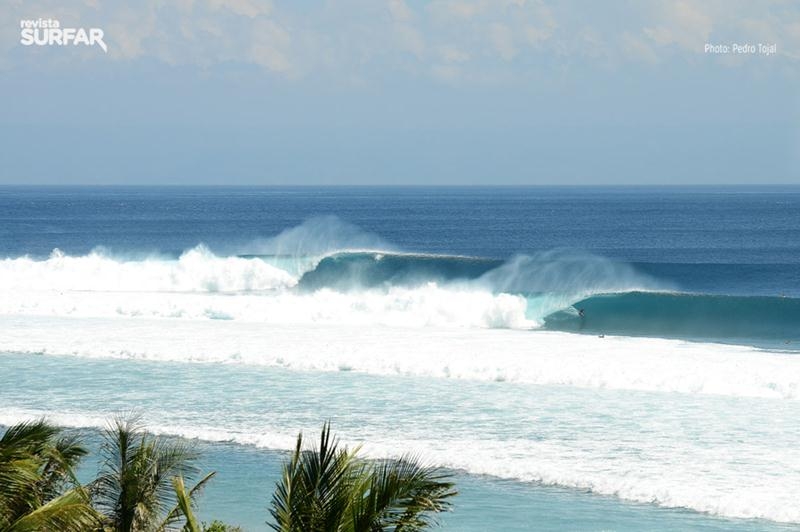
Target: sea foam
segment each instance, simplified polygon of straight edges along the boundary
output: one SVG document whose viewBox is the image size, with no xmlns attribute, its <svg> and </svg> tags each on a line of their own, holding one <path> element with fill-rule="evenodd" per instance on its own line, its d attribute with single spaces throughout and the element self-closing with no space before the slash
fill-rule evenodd
<svg viewBox="0 0 800 532">
<path fill-rule="evenodd" d="M 598 337 L 546 331 L 498 330 L 446 327 L 407 327 L 316 324 L 312 329 L 302 324 L 273 325 L 220 319 L 212 324 L 198 320 L 39 317 L 15 316 L 0 320 L 0 351 L 56 354 L 98 358 L 123 358 L 183 362 L 226 363 L 284 367 L 299 370 L 338 371 L 344 369 L 382 375 L 411 375 L 424 377 L 602 388 L 787 399 L 800 399 L 800 356 L 769 352 L 747 347 L 648 338 Z"/>
<path fill-rule="evenodd" d="M 346 445 L 362 445 L 362 456 L 380 458 L 412 453 L 428 463 L 476 474 L 518 481 L 578 489 L 628 500 L 668 507 L 687 508 L 729 518 L 759 518 L 782 522 L 800 522 L 800 511 L 793 503 L 798 484 L 797 476 L 785 474 L 770 480 L 764 468 L 775 474 L 780 464 L 772 459 L 767 464 L 761 456 L 763 440 L 744 447 L 736 443 L 719 443 L 705 448 L 701 442 L 673 440 L 624 440 L 623 427 L 616 418 L 604 431 L 606 437 L 575 434 L 573 438 L 562 440 L 546 438 L 537 440 L 508 437 L 499 439 L 476 433 L 470 438 L 451 437 L 445 434 L 426 437 L 392 436 L 389 431 L 372 434 L 363 442 L 350 430 L 336 430 Z M 229 442 L 266 449 L 288 451 L 294 447 L 297 432 L 285 427 L 265 427 L 258 431 L 222 425 L 205 425 L 201 422 L 187 423 L 153 414 L 146 427 L 154 433 L 213 442 Z M 60 426 L 97 429 L 107 426 L 109 419 L 94 412 L 45 411 L 28 408 L 9 408 L 0 413 L 0 425 L 8 425 L 44 416 Z M 786 464 L 799 465 L 796 459 L 782 454 Z M 305 434 L 313 434 L 318 427 L 305 427 Z M 780 454 L 786 452 L 785 442 L 781 442 Z"/>
</svg>

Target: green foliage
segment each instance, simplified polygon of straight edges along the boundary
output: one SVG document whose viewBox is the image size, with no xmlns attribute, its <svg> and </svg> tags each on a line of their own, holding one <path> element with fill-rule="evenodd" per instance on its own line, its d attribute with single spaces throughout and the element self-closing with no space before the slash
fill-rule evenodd
<svg viewBox="0 0 800 532">
<path fill-rule="evenodd" d="M 218 520 L 215 520 L 208 524 L 204 523 L 202 525 L 202 532 L 244 532 L 242 528 L 226 524 Z"/>
<path fill-rule="evenodd" d="M 81 532 L 96 530 L 100 527 L 100 519 L 98 515 L 88 502 L 88 496 L 82 488 L 74 488 L 21 516 L 8 526 L 2 529 L 5 532 L 31 532 L 48 531 Z"/>
<path fill-rule="evenodd" d="M 193 478 L 199 470 L 195 464 L 199 456 L 189 444 L 179 441 L 171 441 L 153 436 L 144 430 L 136 416 L 114 419 L 105 433 L 102 449 L 103 461 L 100 473 L 90 487 L 95 506 L 105 517 L 107 530 L 119 532 L 161 531 L 173 526 L 177 520 L 191 517 L 192 522 L 187 524 L 187 530 L 200 530 L 191 512 L 192 498 L 214 473 L 208 475 L 187 493 L 184 484 L 184 478 Z"/>
<path fill-rule="evenodd" d="M 76 435 L 69 435 L 42 420 L 22 423 L 9 428 L 0 438 L 0 532 L 38 532 L 42 531 L 89 532 L 161 532 L 180 529 L 184 532 L 242 532 L 242 528 L 217 521 L 201 524 L 195 516 L 197 495 L 213 476 L 212 471 L 187 490 L 185 480 L 196 476 L 198 453 L 185 442 L 154 437 L 145 431 L 136 417 L 114 419 L 105 433 L 101 451 L 103 460 L 97 479 L 87 487 L 80 486 L 74 474 L 74 468 L 87 452 Z M 407 456 L 393 460 L 367 461 L 356 456 L 358 451 L 340 447 L 326 424 L 322 431 L 318 447 L 304 449 L 301 434 L 290 460 L 285 464 L 272 499 L 273 529 L 280 532 L 416 532 L 432 526 L 435 514 L 450 509 L 449 499 L 456 494 L 448 476 L 438 469 L 421 465 L 415 458 Z"/>
<path fill-rule="evenodd" d="M 80 486 L 74 476 L 73 469 L 87 452 L 76 436 L 64 436 L 61 430 L 41 420 L 17 424 L 9 428 L 0 439 L 0 532 L 15 532 L 47 530 L 82 531 L 96 528 L 100 518 L 91 506 L 87 492 Z"/>
<path fill-rule="evenodd" d="M 302 435 L 298 436 L 296 447 L 290 460 L 286 463 L 272 499 L 271 515 L 275 521 L 269 525 L 278 532 L 375 532 L 382 531 L 409 532 L 421 530 L 433 524 L 433 514 L 448 510 L 450 506 L 449 499 L 457 493 L 447 475 L 438 469 L 423 466 L 415 458 L 408 456 L 392 460 L 368 461 L 357 458 L 357 449 L 351 451 L 340 447 L 330 432 L 330 427 L 327 423 L 321 433 L 319 447 L 303 449 Z"/>
<path fill-rule="evenodd" d="M 173 477 L 172 482 L 177 504 L 167 516 L 162 527 L 163 528 L 183 516 L 186 522 L 183 528 L 184 532 L 204 532 L 194 514 L 195 506 L 195 498 L 205 485 L 215 474 L 215 472 L 211 472 L 202 479 L 190 490 L 186 489 L 183 477 Z"/>
</svg>

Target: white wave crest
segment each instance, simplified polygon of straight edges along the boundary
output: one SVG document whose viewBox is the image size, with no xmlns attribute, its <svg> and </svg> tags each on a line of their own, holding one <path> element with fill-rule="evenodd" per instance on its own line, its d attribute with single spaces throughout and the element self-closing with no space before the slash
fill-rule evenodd
<svg viewBox="0 0 800 532">
<path fill-rule="evenodd" d="M 32 290 L 115 292 L 232 292 L 256 290 L 271 290 L 295 285 L 297 280 L 294 276 L 258 258 L 219 257 L 210 252 L 205 246 L 200 245 L 185 252 L 177 260 L 155 257 L 142 260 L 117 259 L 97 250 L 82 256 L 68 256 L 56 249 L 47 260 L 36 260 L 26 257 L 4 259 L 0 261 L 0 290 Z"/>
</svg>

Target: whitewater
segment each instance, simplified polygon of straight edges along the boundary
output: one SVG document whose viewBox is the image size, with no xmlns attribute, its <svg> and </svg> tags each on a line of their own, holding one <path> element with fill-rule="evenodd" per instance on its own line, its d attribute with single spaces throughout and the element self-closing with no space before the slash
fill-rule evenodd
<svg viewBox="0 0 800 532">
<path fill-rule="evenodd" d="M 659 507 L 682 508 L 724 518 L 800 523 L 800 459 L 795 451 L 800 427 L 800 303 L 794 291 L 774 291 L 781 281 L 768 279 L 759 290 L 738 290 L 746 281 L 726 280 L 731 289 L 710 290 L 689 261 L 689 277 L 661 275 L 659 269 L 599 252 L 557 246 L 501 256 L 465 246 L 451 251 L 396 243 L 335 217 L 313 218 L 269 235 L 176 246 L 109 246 L 102 240 L 82 244 L 84 251 L 58 245 L 0 257 L 0 426 L 43 415 L 68 427 L 102 428 L 111 412 L 141 411 L 150 429 L 159 433 L 272 450 L 290 450 L 298 431 L 312 433 L 329 418 L 347 443 L 362 443 L 368 456 L 379 457 L 413 451 L 429 462 L 470 474 L 541 486 L 553 486 Z M 794 266 L 769 266 L 780 275 Z M 58 234 L 45 243 L 59 244 Z"/>
</svg>

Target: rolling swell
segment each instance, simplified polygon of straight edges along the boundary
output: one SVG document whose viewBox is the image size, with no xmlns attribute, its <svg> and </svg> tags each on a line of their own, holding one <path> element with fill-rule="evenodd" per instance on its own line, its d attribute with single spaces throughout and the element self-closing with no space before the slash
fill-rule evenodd
<svg viewBox="0 0 800 532">
<path fill-rule="evenodd" d="M 550 314 L 544 321 L 544 327 L 553 330 L 599 334 L 688 338 L 697 339 L 747 339 L 770 340 L 796 347 L 800 344 L 800 299 L 787 297 L 713 295 L 703 294 L 647 292 L 631 292 L 626 293 L 595 295 L 576 302 L 573 307 Z M 575 309 L 584 309 L 581 317 Z"/>
</svg>

